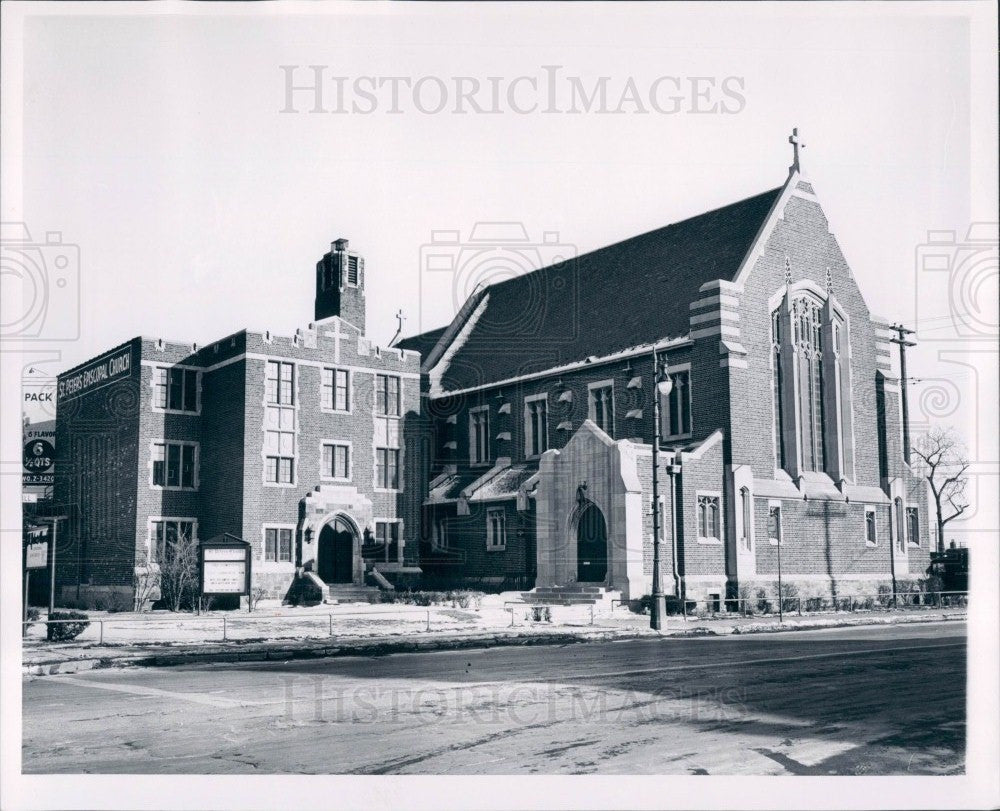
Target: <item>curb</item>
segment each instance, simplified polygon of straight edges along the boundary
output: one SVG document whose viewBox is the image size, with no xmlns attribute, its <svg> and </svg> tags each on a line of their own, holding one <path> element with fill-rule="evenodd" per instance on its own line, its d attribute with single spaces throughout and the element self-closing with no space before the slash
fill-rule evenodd
<svg viewBox="0 0 1000 811">
<path fill-rule="evenodd" d="M 659 632 L 645 629 L 628 631 L 615 630 L 547 633 L 481 634 L 459 637 L 395 640 L 332 640 L 316 643 L 255 644 L 256 648 L 222 646 L 200 650 L 187 650 L 174 653 L 126 654 L 22 665 L 22 676 L 65 675 L 99 669 L 142 667 L 168 667 L 180 665 L 334 658 L 344 656 L 378 656 L 403 653 L 509 646 L 560 645 L 589 642 L 643 639 L 667 639 L 805 631 L 847 627 L 925 623 L 947 621 L 966 621 L 965 613 L 912 617 L 875 618 L 769 624 L 754 624 L 718 629 L 703 626 Z"/>
</svg>

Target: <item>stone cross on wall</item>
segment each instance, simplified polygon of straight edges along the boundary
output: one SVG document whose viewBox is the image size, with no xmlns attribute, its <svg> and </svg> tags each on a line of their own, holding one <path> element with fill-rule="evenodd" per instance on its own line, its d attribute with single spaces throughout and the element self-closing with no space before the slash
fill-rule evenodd
<svg viewBox="0 0 1000 811">
<path fill-rule="evenodd" d="M 334 331 L 326 333 L 335 340 L 334 362 L 338 364 L 340 363 L 341 355 L 341 340 L 350 337 L 349 333 L 343 332 L 341 330 L 341 321 L 339 317 L 334 320 Z"/>
<path fill-rule="evenodd" d="M 789 136 L 788 141 L 793 147 L 793 164 L 789 167 L 790 171 L 796 171 L 800 170 L 800 149 L 804 149 L 806 145 L 799 140 L 797 127 L 792 129 L 792 134 Z"/>
</svg>

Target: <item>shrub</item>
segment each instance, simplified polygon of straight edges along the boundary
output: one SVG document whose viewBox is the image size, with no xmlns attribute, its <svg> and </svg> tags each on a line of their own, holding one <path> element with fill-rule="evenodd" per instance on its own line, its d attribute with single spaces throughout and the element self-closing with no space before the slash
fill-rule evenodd
<svg viewBox="0 0 1000 811">
<path fill-rule="evenodd" d="M 80 635 L 90 625 L 88 616 L 83 612 L 72 611 L 53 611 L 49 618 L 52 622 L 47 625 L 47 640 L 52 641 L 70 641 Z M 75 622 L 65 622 L 68 620 L 78 620 Z"/>
<path fill-rule="evenodd" d="M 530 619 L 535 622 L 551 622 L 551 609 L 547 606 L 532 606 L 529 618 Z"/>
<path fill-rule="evenodd" d="M 111 613 L 117 613 L 129 611 L 133 608 L 133 600 L 126 594 L 117 590 L 109 592 L 107 599 L 107 605 L 106 610 Z"/>
</svg>

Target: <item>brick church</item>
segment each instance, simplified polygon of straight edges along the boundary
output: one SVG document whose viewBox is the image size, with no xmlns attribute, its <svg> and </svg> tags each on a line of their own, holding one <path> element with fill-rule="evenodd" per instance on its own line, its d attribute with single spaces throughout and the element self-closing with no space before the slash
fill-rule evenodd
<svg viewBox="0 0 1000 811">
<path fill-rule="evenodd" d="M 912 475 L 902 456 L 899 379 L 892 372 L 889 322 L 871 315 L 811 185 L 802 173 L 794 137 L 795 160 L 783 185 L 761 194 L 522 276 L 477 289 L 448 326 L 397 343 L 421 354 L 434 457 L 424 510 L 423 572 L 431 576 L 510 588 L 597 584 L 631 599 L 650 593 L 652 577 L 654 396 L 661 399 L 659 474 L 662 580 L 665 592 L 709 601 L 773 590 L 779 567 L 801 596 L 874 594 L 879 584 L 922 578 L 929 562 L 928 503 L 924 481 Z M 657 380 L 670 379 L 669 394 L 658 394 Z"/>
<path fill-rule="evenodd" d="M 282 600 L 307 581 L 331 600 L 364 586 L 398 584 L 502 590 L 594 584 L 633 600 L 651 591 L 653 561 L 652 442 L 661 436 L 658 468 L 662 582 L 667 593 L 719 600 L 774 585 L 778 570 L 804 596 L 872 594 L 880 584 L 921 579 L 930 561 L 926 486 L 903 462 L 899 380 L 892 371 L 889 322 L 871 315 L 799 162 L 798 147 L 785 184 L 764 193 L 557 264 L 476 290 L 449 325 L 379 348 L 366 335 L 364 258 L 339 239 L 316 266 L 315 321 L 289 337 L 244 330 L 203 347 L 138 337 L 58 377 L 56 442 L 59 458 L 55 502 L 69 507 L 59 575 L 63 600 L 131 590 L 135 573 L 155 568 L 166 544 L 179 537 L 209 538 L 226 532 L 251 542 L 254 582 Z"/>
</svg>

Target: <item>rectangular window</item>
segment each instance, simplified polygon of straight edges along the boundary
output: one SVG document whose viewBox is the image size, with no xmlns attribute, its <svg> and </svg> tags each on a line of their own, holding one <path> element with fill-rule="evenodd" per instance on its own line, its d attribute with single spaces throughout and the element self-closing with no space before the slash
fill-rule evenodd
<svg viewBox="0 0 1000 811">
<path fill-rule="evenodd" d="M 196 540 L 196 534 L 195 523 L 190 520 L 167 518 L 150 521 L 150 553 L 154 562 L 163 563 L 171 552 L 171 547 L 178 543 L 185 543 Z"/>
<path fill-rule="evenodd" d="M 399 489 L 398 469 L 399 465 L 399 449 L 379 448 L 376 451 L 376 486 L 383 489 Z"/>
<path fill-rule="evenodd" d="M 877 521 L 875 508 L 865 508 L 865 538 L 866 542 L 869 546 L 873 546 L 877 545 Z"/>
<path fill-rule="evenodd" d="M 265 551 L 264 560 L 274 562 L 292 562 L 292 542 L 293 530 L 289 528 L 265 528 Z"/>
<path fill-rule="evenodd" d="M 721 505 L 719 496 L 699 495 L 697 501 L 698 535 L 700 540 L 721 540 Z"/>
<path fill-rule="evenodd" d="M 920 541 L 919 514 L 918 508 L 914 507 L 906 507 L 906 514 L 907 541 L 910 546 L 920 546 Z"/>
<path fill-rule="evenodd" d="M 268 361 L 266 370 L 265 387 L 265 399 L 268 404 L 285 405 L 294 405 L 294 365 L 288 362 Z"/>
<path fill-rule="evenodd" d="M 375 398 L 376 414 L 383 416 L 400 416 L 400 377 L 388 375 L 375 375 Z"/>
<path fill-rule="evenodd" d="M 400 523 L 396 521 L 375 521 L 375 541 L 374 546 L 367 549 L 364 555 L 366 559 L 392 563 L 400 561 Z"/>
<path fill-rule="evenodd" d="M 152 482 L 153 486 L 175 489 L 195 489 L 196 450 L 198 446 L 194 443 L 166 442 L 159 442 L 152 445 Z"/>
<path fill-rule="evenodd" d="M 154 380 L 154 408 L 180 412 L 197 413 L 198 370 L 194 370 L 171 367 L 158 367 L 153 370 Z"/>
<path fill-rule="evenodd" d="M 506 546 L 506 514 L 504 508 L 492 508 L 487 510 L 487 550 L 503 550 Z"/>
<path fill-rule="evenodd" d="M 525 417 L 526 455 L 530 457 L 539 455 L 548 449 L 547 399 L 543 395 L 542 397 L 525 401 Z"/>
<path fill-rule="evenodd" d="M 445 549 L 448 545 L 448 529 L 447 518 L 443 517 L 438 517 L 435 522 L 434 527 L 435 531 L 432 540 L 432 544 L 435 549 Z"/>
<path fill-rule="evenodd" d="M 347 258 L 347 284 L 350 286 L 358 286 L 360 280 L 359 261 L 359 257 L 349 255 Z"/>
<path fill-rule="evenodd" d="M 324 368 L 322 372 L 321 395 L 321 407 L 325 409 L 330 410 L 346 412 L 350 410 L 349 382 L 349 375 L 348 370 L 328 368 Z"/>
<path fill-rule="evenodd" d="M 265 481 L 269 483 L 284 484 L 294 484 L 294 467 L 296 451 L 296 413 L 294 407 L 268 406 L 265 411 L 265 429 L 264 444 L 265 466 Z"/>
<path fill-rule="evenodd" d="M 613 383 L 595 385 L 589 389 L 589 418 L 609 436 L 614 436 L 614 408 Z"/>
<path fill-rule="evenodd" d="M 660 406 L 664 411 L 664 436 L 669 437 L 683 436 L 692 434 L 690 382 L 690 372 L 686 370 L 668 374 L 673 385 L 665 403 Z"/>
<path fill-rule="evenodd" d="M 781 509 L 780 505 L 774 504 L 770 504 L 768 514 L 768 534 L 770 542 L 775 545 L 780 545 L 782 538 L 782 530 Z"/>
<path fill-rule="evenodd" d="M 322 447 L 322 462 L 321 475 L 326 478 L 342 479 L 346 480 L 350 478 L 350 448 L 347 444 L 335 443 L 325 443 Z"/>
<path fill-rule="evenodd" d="M 482 406 L 471 410 L 469 416 L 470 460 L 471 464 L 479 464 L 488 462 L 490 458 L 489 425 L 489 406 Z"/>
</svg>

